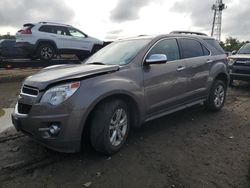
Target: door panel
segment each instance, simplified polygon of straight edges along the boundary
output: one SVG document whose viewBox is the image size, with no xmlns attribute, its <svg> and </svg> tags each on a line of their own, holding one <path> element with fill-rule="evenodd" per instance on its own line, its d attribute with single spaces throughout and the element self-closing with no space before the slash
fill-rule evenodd
<svg viewBox="0 0 250 188">
<path fill-rule="evenodd" d="M 199 42 L 193 39 L 183 38 L 179 39 L 178 40 L 178 41 L 180 45 L 182 54 L 182 58 L 184 59 L 186 68 L 186 72 L 188 79 L 187 89 L 187 93 L 189 100 L 194 100 L 197 98 L 202 97 L 205 95 L 206 89 L 206 85 L 208 80 L 209 72 L 210 60 L 209 51 Z"/>
<path fill-rule="evenodd" d="M 71 44 L 73 49 L 75 49 L 87 51 L 91 51 L 93 44 L 92 40 L 83 33 L 80 31 L 74 28 L 67 28 L 70 36 L 71 36 Z"/>
<path fill-rule="evenodd" d="M 168 108 L 175 106 L 184 102 L 185 98 L 187 79 L 186 75 L 181 71 L 178 72 L 177 69 L 182 65 L 184 65 L 182 60 L 177 60 L 179 61 L 167 62 L 166 64 L 152 65 L 143 68 L 144 80 L 145 97 L 148 110 L 149 113 L 153 113 Z"/>
<path fill-rule="evenodd" d="M 207 63 L 208 59 L 208 57 L 199 57 L 195 58 L 187 59 L 185 61 L 187 69 L 186 71 L 187 73 L 188 78 L 188 82 L 189 82 L 187 86 L 188 95 L 191 97 L 195 98 L 200 96 L 205 95 L 207 83 L 208 82 L 209 70 L 209 63 Z"/>
<path fill-rule="evenodd" d="M 169 60 L 163 64 L 158 64 L 144 65 L 143 69 L 144 81 L 145 99 L 147 107 L 148 114 L 156 113 L 163 110 L 170 108 L 183 103 L 185 100 L 186 87 L 187 81 L 187 77 L 185 73 L 185 65 L 183 60 L 180 60 L 180 56 L 179 49 L 176 39 L 164 39 L 157 42 L 153 48 L 151 49 L 146 58 L 150 57 L 150 55 L 157 54 L 165 54 Z"/>
</svg>

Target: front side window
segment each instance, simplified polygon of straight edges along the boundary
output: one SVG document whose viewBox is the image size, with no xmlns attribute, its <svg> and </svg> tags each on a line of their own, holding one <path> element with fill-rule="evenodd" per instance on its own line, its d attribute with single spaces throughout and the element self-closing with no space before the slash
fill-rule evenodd
<svg viewBox="0 0 250 188">
<path fill-rule="evenodd" d="M 64 27 L 61 27 L 57 26 L 56 28 L 55 26 L 53 32 L 58 35 L 67 35 L 67 33 Z"/>
<path fill-rule="evenodd" d="M 150 51 L 147 57 L 148 59 L 151 55 L 156 54 L 165 54 L 167 56 L 167 60 L 170 61 L 176 60 L 180 59 L 179 48 L 176 39 L 164 39 L 157 43 Z"/>
<path fill-rule="evenodd" d="M 182 58 L 190 58 L 202 56 L 204 55 L 203 52 L 202 46 L 201 45 L 198 41 L 190 39 L 179 39 L 180 45 L 181 43 L 182 51 Z"/>
<path fill-rule="evenodd" d="M 83 34 L 83 33 L 76 29 L 72 28 L 68 28 L 69 34 L 74 37 L 78 37 L 83 38 L 87 36 Z"/>
</svg>

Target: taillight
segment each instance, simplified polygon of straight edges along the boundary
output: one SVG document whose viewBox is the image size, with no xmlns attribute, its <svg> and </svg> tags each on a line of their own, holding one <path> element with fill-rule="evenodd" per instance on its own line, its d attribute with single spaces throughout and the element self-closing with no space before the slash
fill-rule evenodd
<svg viewBox="0 0 250 188">
<path fill-rule="evenodd" d="M 23 34 L 32 34 L 32 33 L 31 29 L 26 29 L 24 30 L 20 30 L 20 33 Z"/>
</svg>

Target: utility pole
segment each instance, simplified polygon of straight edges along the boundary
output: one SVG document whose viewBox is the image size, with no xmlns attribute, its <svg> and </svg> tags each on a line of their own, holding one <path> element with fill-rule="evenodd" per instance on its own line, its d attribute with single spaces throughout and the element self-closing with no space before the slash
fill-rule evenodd
<svg viewBox="0 0 250 188">
<path fill-rule="evenodd" d="M 211 36 L 215 38 L 218 41 L 222 40 L 221 39 L 221 34 L 222 18 L 222 11 L 227 8 L 223 2 L 223 0 L 216 0 L 216 2 L 212 7 L 213 12 L 214 10 L 214 15 L 213 20 Z"/>
</svg>

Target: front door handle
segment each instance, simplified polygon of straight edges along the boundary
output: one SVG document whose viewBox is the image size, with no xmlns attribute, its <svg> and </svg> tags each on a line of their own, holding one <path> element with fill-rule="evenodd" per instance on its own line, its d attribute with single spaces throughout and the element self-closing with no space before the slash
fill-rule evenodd
<svg viewBox="0 0 250 188">
<path fill-rule="evenodd" d="M 208 58 L 207 63 L 212 63 L 213 61 L 214 60 L 209 60 Z"/>
<path fill-rule="evenodd" d="M 177 71 L 182 71 L 186 69 L 186 67 L 184 66 L 179 66 L 177 69 Z"/>
</svg>

